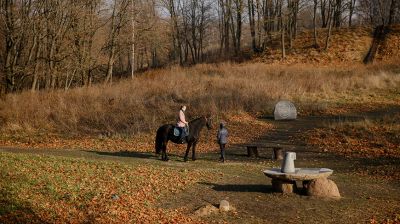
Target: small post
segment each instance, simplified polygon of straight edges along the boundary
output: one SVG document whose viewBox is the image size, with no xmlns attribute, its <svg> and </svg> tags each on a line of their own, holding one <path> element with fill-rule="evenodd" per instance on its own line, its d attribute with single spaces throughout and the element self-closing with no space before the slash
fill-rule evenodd
<svg viewBox="0 0 400 224">
<path fill-rule="evenodd" d="M 283 151 L 281 147 L 273 147 L 273 154 L 272 159 L 275 160 L 282 160 L 283 158 Z"/>
<path fill-rule="evenodd" d="M 259 157 L 257 146 L 247 146 L 247 156 L 250 157 Z"/>
</svg>

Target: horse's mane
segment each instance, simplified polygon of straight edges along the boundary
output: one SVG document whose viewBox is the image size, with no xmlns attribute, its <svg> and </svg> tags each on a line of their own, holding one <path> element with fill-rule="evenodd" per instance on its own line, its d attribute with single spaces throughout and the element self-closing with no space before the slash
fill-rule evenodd
<svg viewBox="0 0 400 224">
<path fill-rule="evenodd" d="M 202 117 L 199 117 L 190 121 L 189 123 L 197 122 L 199 120 L 204 118 L 204 116 L 200 116 Z"/>
<path fill-rule="evenodd" d="M 202 116 L 195 119 L 190 121 L 189 123 L 190 125 L 188 126 L 195 127 L 200 127 L 202 124 L 202 122 L 201 122 L 204 118 L 204 116 Z"/>
</svg>

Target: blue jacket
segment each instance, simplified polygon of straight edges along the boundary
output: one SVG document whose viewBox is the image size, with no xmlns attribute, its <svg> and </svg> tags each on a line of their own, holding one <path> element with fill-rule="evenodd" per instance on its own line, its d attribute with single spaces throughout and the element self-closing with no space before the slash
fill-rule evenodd
<svg viewBox="0 0 400 224">
<path fill-rule="evenodd" d="M 227 144 L 227 141 L 228 133 L 227 129 L 223 127 L 224 128 L 220 128 L 217 135 L 218 143 L 219 144 Z"/>
</svg>

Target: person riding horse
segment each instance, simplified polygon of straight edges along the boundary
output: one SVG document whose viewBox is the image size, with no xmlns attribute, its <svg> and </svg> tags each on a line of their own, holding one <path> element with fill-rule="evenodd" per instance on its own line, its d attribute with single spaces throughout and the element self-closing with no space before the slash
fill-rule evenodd
<svg viewBox="0 0 400 224">
<path fill-rule="evenodd" d="M 185 143 L 185 137 L 188 136 L 189 132 L 188 134 L 189 129 L 188 124 L 189 124 L 186 120 L 185 116 L 186 106 L 184 105 L 182 106 L 181 107 L 178 116 L 177 122 L 176 126 L 180 128 L 180 139 L 181 143 Z"/>
<path fill-rule="evenodd" d="M 200 137 L 200 133 L 203 127 L 206 126 L 208 130 L 212 130 L 212 120 L 210 115 L 202 116 L 190 121 L 189 124 L 190 130 L 188 134 L 185 138 L 187 145 L 186 152 L 184 157 L 184 161 L 188 161 L 188 155 L 191 148 L 192 150 L 192 160 L 196 160 L 196 147 L 199 142 Z M 156 154 L 161 154 L 161 158 L 164 162 L 169 160 L 167 153 L 167 145 L 169 141 L 170 141 L 176 144 L 183 144 L 180 140 L 178 135 L 175 130 L 178 127 L 174 124 L 164 124 L 157 129 L 155 141 L 155 148 Z"/>
</svg>

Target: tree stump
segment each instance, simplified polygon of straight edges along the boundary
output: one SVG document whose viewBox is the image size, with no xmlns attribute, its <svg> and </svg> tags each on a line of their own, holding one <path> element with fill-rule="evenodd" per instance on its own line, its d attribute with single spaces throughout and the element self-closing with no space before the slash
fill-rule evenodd
<svg viewBox="0 0 400 224">
<path fill-rule="evenodd" d="M 257 146 L 247 146 L 247 156 L 250 157 L 259 157 L 259 155 L 258 151 Z"/>
<path fill-rule="evenodd" d="M 273 154 L 272 159 L 275 160 L 282 160 L 283 158 L 283 151 L 281 147 L 273 147 Z"/>
</svg>

